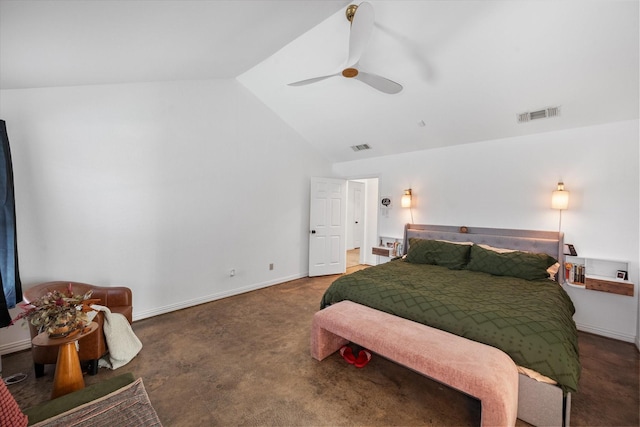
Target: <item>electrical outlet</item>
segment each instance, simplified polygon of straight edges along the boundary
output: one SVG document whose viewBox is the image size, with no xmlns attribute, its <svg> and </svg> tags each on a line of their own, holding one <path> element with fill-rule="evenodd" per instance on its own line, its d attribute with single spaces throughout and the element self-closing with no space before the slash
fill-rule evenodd
<svg viewBox="0 0 640 427">
<path fill-rule="evenodd" d="M 236 273 L 235 269 L 231 269 L 230 272 L 230 277 L 234 277 Z"/>
<path fill-rule="evenodd" d="M 269 265 L 269 270 L 273 270 L 274 269 L 274 265 L 275 264 L 271 263 Z"/>
</svg>

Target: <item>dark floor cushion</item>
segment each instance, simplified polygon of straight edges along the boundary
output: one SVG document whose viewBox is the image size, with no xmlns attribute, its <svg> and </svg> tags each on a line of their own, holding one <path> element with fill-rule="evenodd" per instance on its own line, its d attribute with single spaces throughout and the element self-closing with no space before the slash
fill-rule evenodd
<svg viewBox="0 0 640 427">
<path fill-rule="evenodd" d="M 39 427 L 62 427 L 75 426 L 110 427 L 114 426 L 123 427 L 161 427 L 162 425 L 148 397 L 141 378 L 103 397 L 58 415 L 35 425 Z"/>
<path fill-rule="evenodd" d="M 125 373 L 87 387 L 35 406 L 24 411 L 29 419 L 29 424 L 32 425 L 57 415 L 73 409 L 79 406 L 93 401 L 111 393 L 135 381 L 135 376 L 131 373 Z"/>
</svg>

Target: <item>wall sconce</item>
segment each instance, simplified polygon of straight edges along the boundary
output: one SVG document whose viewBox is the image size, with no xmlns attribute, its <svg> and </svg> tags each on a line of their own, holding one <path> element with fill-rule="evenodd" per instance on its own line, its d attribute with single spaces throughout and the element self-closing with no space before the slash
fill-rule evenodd
<svg viewBox="0 0 640 427">
<path fill-rule="evenodd" d="M 414 223 L 413 219 L 412 206 L 412 190 L 410 189 L 406 189 L 401 199 L 401 207 L 405 208 L 409 208 L 411 216 L 411 221 L 412 225 Z"/>
<path fill-rule="evenodd" d="M 557 189 L 552 193 L 551 208 L 559 210 L 559 233 L 561 230 L 561 226 L 562 210 L 568 209 L 569 196 L 569 192 L 564 189 L 564 183 L 560 181 L 557 185 Z"/>
<path fill-rule="evenodd" d="M 565 210 L 568 208 L 569 196 L 569 192 L 565 190 L 563 182 L 559 182 L 557 186 L 557 190 L 553 191 L 552 196 L 552 209 Z"/>
<path fill-rule="evenodd" d="M 406 189 L 401 199 L 401 207 L 406 208 L 411 208 L 412 202 L 412 193 L 411 189 Z"/>
</svg>

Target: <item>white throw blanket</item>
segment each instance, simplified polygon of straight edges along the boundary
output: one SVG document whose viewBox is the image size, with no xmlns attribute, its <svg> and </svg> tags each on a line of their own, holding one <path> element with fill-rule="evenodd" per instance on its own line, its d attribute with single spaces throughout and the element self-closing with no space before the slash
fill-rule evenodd
<svg viewBox="0 0 640 427">
<path fill-rule="evenodd" d="M 107 307 L 98 305 L 91 305 L 92 309 L 104 312 L 104 331 L 106 343 L 109 351 L 107 355 L 100 359 L 98 363 L 99 367 L 106 367 L 114 370 L 129 363 L 139 352 L 142 348 L 142 344 L 133 331 L 127 319 L 124 315 L 117 313 L 112 313 Z"/>
</svg>

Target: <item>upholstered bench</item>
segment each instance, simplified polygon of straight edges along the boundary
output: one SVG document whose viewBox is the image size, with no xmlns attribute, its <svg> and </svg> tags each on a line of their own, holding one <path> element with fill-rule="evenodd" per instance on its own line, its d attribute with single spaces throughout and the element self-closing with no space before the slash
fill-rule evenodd
<svg viewBox="0 0 640 427">
<path fill-rule="evenodd" d="M 312 323 L 311 338 L 311 356 L 320 361 L 327 357 L 349 342 L 353 342 L 395 362 L 477 398 L 481 401 L 481 422 L 483 426 L 514 426 L 516 421 L 518 405 L 518 373 L 516 365 L 507 354 L 493 347 L 466 339 L 443 331 L 348 301 L 342 301 L 315 313 Z"/>
</svg>

